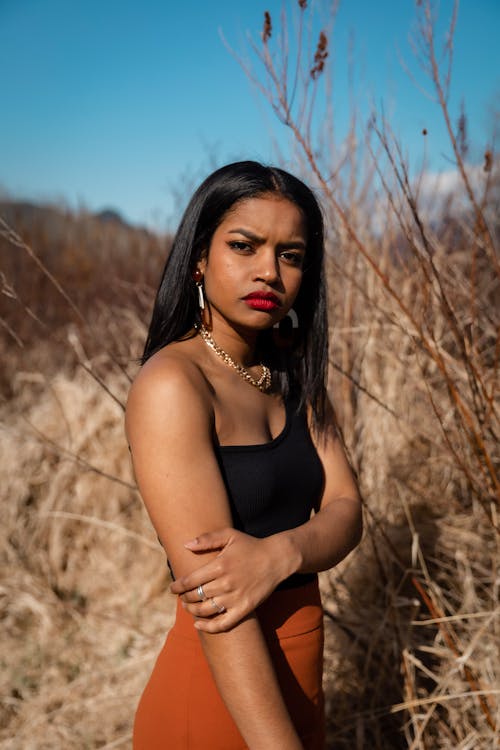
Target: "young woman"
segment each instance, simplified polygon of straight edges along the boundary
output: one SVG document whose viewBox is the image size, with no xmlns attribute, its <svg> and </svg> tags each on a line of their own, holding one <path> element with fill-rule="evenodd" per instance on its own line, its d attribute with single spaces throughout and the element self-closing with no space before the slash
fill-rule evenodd
<svg viewBox="0 0 500 750">
<path fill-rule="evenodd" d="M 322 678 L 322 612 L 316 573 L 339 563 L 358 542 L 362 531 L 358 491 L 334 427 L 333 412 L 326 398 L 327 331 L 322 214 L 313 193 L 298 179 L 279 169 L 241 161 L 218 170 L 199 186 L 186 210 L 166 264 L 156 300 L 140 372 L 133 383 L 127 406 L 126 427 L 140 492 L 166 553 L 174 580 L 172 591 L 178 595 L 177 616 L 140 701 L 134 727 L 134 750 L 318 750 L 324 746 Z M 292 322 L 284 333 L 278 326 L 286 319 Z"/>
</svg>

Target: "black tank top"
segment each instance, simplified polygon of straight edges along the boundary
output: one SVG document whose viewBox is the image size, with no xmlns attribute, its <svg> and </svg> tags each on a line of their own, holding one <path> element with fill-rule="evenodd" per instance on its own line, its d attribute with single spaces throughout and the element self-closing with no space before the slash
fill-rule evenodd
<svg viewBox="0 0 500 750">
<path fill-rule="evenodd" d="M 267 443 L 252 445 L 216 445 L 215 450 L 229 498 L 234 527 L 253 536 L 261 538 L 296 527 L 308 521 L 312 510 L 318 508 L 324 485 L 324 477 L 322 465 L 310 436 L 305 410 L 297 411 L 297 400 L 291 398 L 285 402 L 286 420 L 283 431 L 275 438 Z M 281 583 L 278 588 L 289 588 L 301 585 L 314 579 L 316 574 L 295 574 Z"/>
</svg>

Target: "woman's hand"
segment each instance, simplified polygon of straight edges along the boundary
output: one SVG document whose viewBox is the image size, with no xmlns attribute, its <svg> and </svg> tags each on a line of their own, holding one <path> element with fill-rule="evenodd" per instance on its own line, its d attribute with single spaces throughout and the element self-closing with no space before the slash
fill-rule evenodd
<svg viewBox="0 0 500 750">
<path fill-rule="evenodd" d="M 195 571 L 176 580 L 170 587 L 172 593 L 180 595 L 186 609 L 196 618 L 195 627 L 205 632 L 212 633 L 227 631 L 240 622 L 270 595 L 279 583 L 294 571 L 294 563 L 292 551 L 285 534 L 278 534 L 260 539 L 231 528 L 225 528 L 215 532 L 203 534 L 183 546 L 197 554 L 220 549 L 218 556 Z M 203 598 L 198 590 L 201 585 Z"/>
</svg>

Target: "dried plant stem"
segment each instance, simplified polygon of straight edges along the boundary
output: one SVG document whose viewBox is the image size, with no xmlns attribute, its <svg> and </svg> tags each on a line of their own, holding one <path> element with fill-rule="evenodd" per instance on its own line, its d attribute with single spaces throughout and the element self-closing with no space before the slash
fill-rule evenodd
<svg viewBox="0 0 500 750">
<path fill-rule="evenodd" d="M 421 582 L 413 576 L 412 583 L 417 590 L 424 601 L 432 617 L 438 620 L 438 626 L 444 640 L 449 648 L 457 659 L 462 659 L 457 643 L 457 638 L 448 622 L 443 619 L 443 614 L 433 600 L 432 595 L 429 590 L 426 590 Z M 464 674 L 471 688 L 471 694 L 479 696 L 479 703 L 489 725 L 494 730 L 496 730 L 496 725 L 491 713 L 490 708 L 484 697 L 488 695 L 500 694 L 500 690 L 494 691 L 484 690 L 471 669 L 467 664 L 463 664 Z"/>
</svg>

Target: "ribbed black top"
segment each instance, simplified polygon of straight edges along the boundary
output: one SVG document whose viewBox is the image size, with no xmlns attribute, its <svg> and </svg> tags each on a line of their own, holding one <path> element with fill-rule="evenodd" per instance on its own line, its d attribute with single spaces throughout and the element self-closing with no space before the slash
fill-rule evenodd
<svg viewBox="0 0 500 750">
<path fill-rule="evenodd" d="M 215 450 L 228 494 L 235 528 L 256 537 L 264 537 L 299 526 L 309 520 L 312 510 L 318 507 L 324 484 L 324 476 L 321 462 L 310 436 L 305 410 L 298 412 L 295 400 L 288 400 L 285 405 L 286 411 L 286 421 L 283 431 L 274 439 L 266 443 L 250 445 L 216 445 Z M 279 588 L 288 588 L 301 585 L 313 579 L 315 574 L 295 574 L 281 583 Z"/>
</svg>

